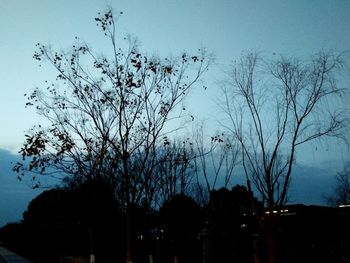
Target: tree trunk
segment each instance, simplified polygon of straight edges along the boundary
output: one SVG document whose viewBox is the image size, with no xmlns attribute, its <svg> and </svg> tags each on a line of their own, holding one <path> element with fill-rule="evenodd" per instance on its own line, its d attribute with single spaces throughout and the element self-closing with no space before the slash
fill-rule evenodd
<svg viewBox="0 0 350 263">
<path fill-rule="evenodd" d="M 267 251 L 268 261 L 270 263 L 277 263 L 279 262 L 278 257 L 278 253 L 276 236 L 274 230 L 272 225 L 271 227 L 271 222 L 269 222 L 269 224 L 265 230 L 266 240 Z"/>
<path fill-rule="evenodd" d="M 90 254 L 89 262 L 91 263 L 95 263 L 95 255 L 94 254 Z"/>
<path fill-rule="evenodd" d="M 260 236 L 259 234 L 255 234 L 251 237 L 253 238 L 254 261 L 252 262 L 257 263 L 261 263 L 261 243 Z"/>
<path fill-rule="evenodd" d="M 89 250 L 90 254 L 89 263 L 95 263 L 94 245 L 93 229 L 92 225 L 90 222 L 89 231 Z"/>
<path fill-rule="evenodd" d="M 133 259 L 133 244 L 132 225 L 132 217 L 131 212 L 132 214 L 132 209 L 129 204 L 126 212 L 126 251 L 127 249 L 126 262 L 128 263 L 132 263 Z"/>
<path fill-rule="evenodd" d="M 202 240 L 202 263 L 214 263 L 214 255 L 213 242 L 211 239 L 207 238 Z"/>
<path fill-rule="evenodd" d="M 88 228 L 89 226 L 88 232 L 89 230 L 89 251 L 90 255 L 89 259 L 89 263 L 95 263 L 95 246 L 94 235 L 95 219 L 96 197 L 97 199 L 96 186 L 97 185 L 92 184 L 92 191 L 90 211 L 89 225 Z"/>
</svg>

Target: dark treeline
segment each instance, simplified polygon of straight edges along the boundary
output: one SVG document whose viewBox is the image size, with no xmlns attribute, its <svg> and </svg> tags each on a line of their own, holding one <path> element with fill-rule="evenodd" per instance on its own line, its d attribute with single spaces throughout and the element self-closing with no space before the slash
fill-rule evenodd
<svg viewBox="0 0 350 263">
<path fill-rule="evenodd" d="M 199 262 L 203 263 L 224 262 L 260 263 L 267 262 L 266 243 L 251 206 L 251 196 L 244 186 L 237 185 L 230 190 L 225 188 L 211 191 L 209 202 L 202 207 L 189 196 L 178 194 L 168 200 L 157 210 L 139 206 L 132 209 L 133 219 L 133 246 L 135 250 L 134 262 Z M 4 245 L 35 262 L 89 262 L 89 254 L 94 251 L 96 262 L 125 262 L 125 224 L 126 216 L 108 184 L 96 180 L 79 186 L 48 190 L 32 200 L 23 215 L 23 220 L 19 223 L 8 224 L 0 230 L 0 238 Z M 281 212 L 274 223 L 277 229 L 278 257 L 283 262 L 349 262 L 350 241 L 349 237 L 350 211 L 343 209 L 316 207 L 290 206 Z M 91 207 L 94 194 L 96 198 L 93 213 Z M 255 199 L 256 207 L 262 208 L 262 204 Z"/>
<path fill-rule="evenodd" d="M 94 181 L 83 184 L 79 187 L 54 189 L 46 191 L 30 202 L 28 209 L 24 212 L 22 222 L 18 224 L 9 224 L 1 229 L 0 238 L 7 247 L 37 262 L 66 262 L 70 259 L 88 261 L 89 254 L 92 246 L 95 253 L 97 262 L 125 262 L 125 221 L 126 216 L 108 184 L 102 182 Z M 136 254 L 134 262 L 188 262 L 202 262 L 203 254 L 209 260 L 237 260 L 241 262 L 251 262 L 253 254 L 253 244 L 250 237 L 258 230 L 249 203 L 248 193 L 245 187 L 238 185 L 231 190 L 224 188 L 211 193 L 209 203 L 202 207 L 192 198 L 182 194 L 178 194 L 163 203 L 160 209 L 156 210 L 141 206 L 133 207 L 133 240 Z M 96 196 L 93 213 L 91 208 L 92 196 Z M 90 243 L 91 235 L 94 244 Z"/>
</svg>

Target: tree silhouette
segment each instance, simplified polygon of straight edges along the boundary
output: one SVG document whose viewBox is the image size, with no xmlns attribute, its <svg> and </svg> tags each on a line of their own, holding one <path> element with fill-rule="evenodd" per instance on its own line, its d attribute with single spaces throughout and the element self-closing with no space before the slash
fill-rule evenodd
<svg viewBox="0 0 350 263">
<path fill-rule="evenodd" d="M 333 194 L 327 197 L 327 200 L 330 205 L 337 206 L 342 205 L 346 205 L 350 204 L 350 163 L 347 163 L 344 168 L 343 171 L 339 172 L 335 177 L 335 188 Z"/>
<path fill-rule="evenodd" d="M 212 251 L 215 261 L 226 262 L 234 261 L 243 262 L 251 262 L 252 255 L 253 255 L 251 238 L 253 234 L 260 232 L 254 214 L 251 203 L 253 202 L 258 211 L 261 209 L 261 204 L 249 192 L 246 187 L 239 185 L 235 185 L 231 191 L 226 188 L 211 191 L 210 196 L 210 201 L 207 206 L 207 219 L 206 230 L 206 249 Z"/>
<path fill-rule="evenodd" d="M 198 126 L 194 132 L 193 137 L 193 149 L 195 157 L 194 162 L 195 169 L 198 185 L 200 181 L 204 181 L 204 186 L 207 193 L 209 193 L 215 189 L 222 183 L 222 187 L 228 187 L 234 174 L 234 170 L 240 162 L 239 157 L 240 151 L 237 142 L 223 133 L 218 135 L 211 136 L 209 142 L 206 139 L 204 133 L 204 126 Z"/>
<path fill-rule="evenodd" d="M 53 262 L 64 255 L 77 256 L 81 256 L 85 257 L 89 252 L 89 235 L 93 233 L 94 243 L 96 244 L 93 249 L 96 254 L 98 259 L 109 258 L 122 258 L 120 253 L 110 254 L 112 244 L 122 246 L 121 242 L 123 229 L 121 226 L 125 219 L 125 215 L 119 210 L 119 206 L 114 197 L 114 192 L 110 185 L 103 182 L 91 181 L 72 189 L 65 188 L 55 189 L 45 191 L 30 202 L 27 209 L 23 214 L 23 221 L 21 222 L 22 234 L 22 238 L 18 238 L 17 243 L 25 242 L 22 245 L 30 256 L 37 262 L 44 262 L 51 261 Z M 95 197 L 95 207 L 93 216 L 91 213 L 91 199 Z M 96 196 L 92 193 L 96 191 Z"/>
<path fill-rule="evenodd" d="M 190 196 L 192 191 L 196 187 L 194 166 L 193 161 L 195 157 L 192 147 L 192 143 L 189 138 L 181 139 L 175 139 L 171 141 L 169 138 L 166 138 L 162 147 L 158 148 L 161 161 L 154 171 L 158 176 L 159 180 L 155 181 L 156 197 L 155 199 L 156 203 L 154 207 L 160 207 L 164 202 L 173 198 L 178 194 Z"/>
<path fill-rule="evenodd" d="M 310 61 L 301 61 L 295 58 L 279 57 L 268 61 L 261 59 L 257 53 L 250 53 L 235 62 L 230 72 L 227 84 L 223 86 L 224 99 L 222 109 L 226 113 L 227 121 L 223 121 L 224 126 L 241 145 L 242 161 L 247 180 L 248 189 L 251 189 L 250 182 L 252 182 L 258 190 L 269 213 L 266 221 L 261 221 L 263 227 L 268 233 L 271 252 L 270 263 L 275 262 L 276 258 L 272 255 L 274 243 L 271 237 L 271 231 L 267 230 L 269 223 L 275 214 L 274 210 L 279 211 L 286 202 L 290 181 L 298 147 L 314 141 L 330 137 L 336 137 L 347 141 L 348 118 L 344 110 L 333 106 L 345 91 L 337 85 L 338 73 L 345 67 L 342 57 L 334 54 L 321 52 L 313 56 Z"/>
<path fill-rule="evenodd" d="M 164 230 L 164 235 L 166 239 L 170 240 L 173 244 L 175 260 L 179 260 L 179 262 L 195 262 L 190 260 L 195 253 L 193 245 L 190 244 L 196 240 L 200 228 L 201 218 L 201 210 L 198 204 L 193 199 L 182 194 L 177 194 L 171 199 L 165 202 L 160 210 L 160 218 L 161 224 Z"/>
<path fill-rule="evenodd" d="M 56 81 L 48 82 L 46 89 L 36 88 L 28 97 L 27 106 L 34 106 L 40 115 L 48 121 L 50 127 L 34 126 L 26 136 L 26 141 L 20 151 L 24 160 L 28 159 L 31 161 L 19 163 L 13 168 L 19 173 L 19 179 L 26 173 L 33 172 L 34 185 L 41 186 L 36 174 L 59 174 L 70 175 L 82 182 L 95 178 L 104 178 L 113 185 L 119 201 L 127 215 L 126 233 L 127 245 L 127 262 L 132 262 L 133 255 L 131 215 L 128 210 L 137 205 L 149 194 L 150 185 L 153 179 L 155 167 L 162 161 L 158 159 L 157 146 L 164 143 L 166 134 L 171 132 L 169 122 L 173 123 L 179 118 L 186 116 L 183 107 L 179 107 L 201 76 L 207 69 L 209 61 L 204 52 L 200 51 L 198 55 L 182 54 L 178 59 L 151 57 L 140 52 L 136 40 L 128 36 L 129 47 L 126 51 L 120 48 L 116 31 L 116 20 L 111 9 L 95 18 L 97 24 L 110 42 L 113 54 L 108 56 L 97 55 L 87 44 L 75 43 L 71 50 L 66 52 L 55 51 L 49 46 L 39 44 L 34 56 L 35 60 L 49 62 L 57 72 Z"/>
</svg>

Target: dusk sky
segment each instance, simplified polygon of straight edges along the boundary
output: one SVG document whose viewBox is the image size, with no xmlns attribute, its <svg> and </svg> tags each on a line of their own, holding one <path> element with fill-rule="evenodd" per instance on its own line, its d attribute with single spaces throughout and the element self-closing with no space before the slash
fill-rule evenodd
<svg viewBox="0 0 350 263">
<path fill-rule="evenodd" d="M 208 88 L 206 92 L 196 90 L 186 102 L 197 119 L 206 121 L 206 125 L 213 127 L 217 124 L 215 118 L 218 114 L 216 103 L 219 93 L 218 81 L 223 81 L 225 68 L 245 51 L 256 50 L 267 56 L 274 54 L 292 55 L 304 58 L 321 50 L 350 51 L 350 0 L 267 0 L 263 1 L 237 0 L 121 0 L 117 1 L 85 0 L 0 0 L 0 121 L 1 125 L 0 138 L 0 149 L 17 152 L 24 140 L 24 132 L 40 121 L 34 110 L 24 108 L 26 101 L 23 94 L 30 92 L 36 87 L 43 87 L 44 80 L 52 73 L 48 64 L 40 68 L 37 62 L 32 58 L 36 43 L 49 44 L 58 49 L 68 48 L 74 41 L 75 36 L 86 42 L 97 52 L 102 52 L 109 48 L 100 31 L 95 25 L 94 18 L 98 12 L 106 10 L 107 6 L 112 6 L 115 13 L 124 12 L 118 20 L 120 35 L 131 34 L 140 40 L 142 50 L 150 54 L 157 54 L 161 56 L 177 55 L 184 51 L 195 51 L 199 48 L 204 48 L 213 53 L 216 59 L 205 78 L 205 84 Z M 297 160 L 304 165 L 322 168 L 329 166 L 332 172 L 340 169 L 345 162 L 349 160 L 349 150 L 338 142 L 333 141 L 318 147 L 304 148 Z M 0 180 L 4 175 L 1 167 L 4 160 L 0 159 Z M 344 55 L 350 64 L 350 53 Z M 0 192 L 4 189 L 0 183 Z"/>
</svg>

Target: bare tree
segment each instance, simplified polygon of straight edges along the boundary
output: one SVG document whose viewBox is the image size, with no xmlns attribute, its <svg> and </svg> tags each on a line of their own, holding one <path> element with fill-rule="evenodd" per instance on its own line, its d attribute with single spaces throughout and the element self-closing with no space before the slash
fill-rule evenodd
<svg viewBox="0 0 350 263">
<path fill-rule="evenodd" d="M 178 58 L 172 59 L 147 56 L 139 51 L 136 40 L 129 38 L 129 50 L 123 50 L 119 46 L 116 30 L 116 21 L 111 10 L 99 15 L 95 20 L 110 41 L 112 53 L 108 57 L 96 54 L 88 45 L 79 43 L 73 45 L 71 50 L 67 52 L 54 51 L 48 46 L 38 44 L 38 50 L 34 55 L 34 59 L 48 61 L 57 72 L 57 79 L 48 85 L 46 89 L 35 89 L 33 93 L 29 94 L 27 106 L 35 106 L 38 111 L 49 123 L 49 127 L 36 126 L 26 135 L 27 139 L 21 150 L 24 159 L 28 158 L 30 162 L 19 163 L 13 168 L 22 175 L 29 171 L 34 172 L 33 180 L 37 181 L 37 174 L 64 173 L 83 180 L 100 177 L 107 178 L 114 186 L 120 202 L 123 206 L 127 215 L 126 230 L 127 250 L 126 261 L 132 262 L 133 254 L 131 209 L 147 195 L 155 167 L 160 164 L 156 146 L 164 143 L 164 136 L 170 131 L 168 123 L 186 115 L 181 104 L 208 66 L 209 61 L 203 51 L 196 55 L 183 54 Z"/>
<path fill-rule="evenodd" d="M 212 187 L 208 174 L 209 172 L 202 176 L 201 171 L 204 168 L 198 164 L 202 161 L 202 153 L 198 149 L 198 139 L 190 138 L 181 139 L 177 138 L 171 140 L 167 137 L 165 137 L 163 146 L 159 148 L 159 164 L 154 171 L 155 174 L 153 178 L 155 191 L 154 202 L 155 200 L 154 207 L 160 207 L 164 202 L 172 199 L 178 194 L 186 195 L 193 198 L 198 203 L 202 205 L 206 205 L 209 199 L 209 192 Z M 220 167 L 222 165 L 225 154 L 221 153 L 220 160 L 221 160 Z M 217 173 L 215 181 L 217 181 L 219 176 Z M 208 183 L 210 184 L 210 189 L 206 188 Z M 208 151 L 206 155 L 210 156 Z M 220 171 L 221 167 L 216 169 Z M 211 156 L 213 160 L 215 158 Z"/>
<path fill-rule="evenodd" d="M 333 194 L 330 195 L 326 197 L 329 204 L 333 206 L 348 205 L 350 204 L 350 163 L 347 163 L 344 168 L 343 171 L 339 172 L 335 177 L 335 188 Z"/>
<path fill-rule="evenodd" d="M 273 210 L 279 210 L 287 202 L 288 190 L 295 161 L 298 147 L 316 140 L 332 137 L 340 138 L 346 141 L 347 117 L 343 109 L 335 106 L 334 102 L 346 91 L 337 85 L 337 75 L 344 65 L 341 57 L 331 53 L 319 53 L 313 56 L 310 61 L 305 62 L 294 58 L 278 57 L 270 61 L 262 60 L 257 53 L 249 53 L 234 63 L 232 69 L 229 73 L 229 80 L 223 88 L 224 99 L 222 108 L 228 118 L 222 123 L 240 144 L 242 155 L 242 161 L 247 180 L 248 187 L 251 191 L 251 181 L 259 192 L 270 215 L 274 215 Z M 275 262 L 275 258 L 271 255 L 270 262 Z"/>
<path fill-rule="evenodd" d="M 193 147 L 195 155 L 194 162 L 195 171 L 197 183 L 197 194 L 200 198 L 201 202 L 205 204 L 204 208 L 207 216 L 207 220 L 208 228 L 202 233 L 205 237 L 202 248 L 203 250 L 203 262 L 212 262 L 212 257 L 214 246 L 213 239 L 210 237 L 212 233 L 210 229 L 216 229 L 211 227 L 215 224 L 215 215 L 218 208 L 215 204 L 212 194 L 216 188 L 221 187 L 227 188 L 230 184 L 233 176 L 234 170 L 239 163 L 239 145 L 229 137 L 224 134 L 220 134 L 209 137 L 205 135 L 204 129 L 204 125 L 198 125 L 193 132 Z"/>
<path fill-rule="evenodd" d="M 194 156 L 193 154 L 192 143 L 188 138 L 171 140 L 167 137 L 165 137 L 163 147 L 159 148 L 160 154 L 160 162 L 155 171 L 159 178 L 155 181 L 157 190 L 158 198 L 154 198 L 157 202 L 156 206 L 160 207 L 164 201 L 167 201 L 171 199 L 177 194 L 190 195 L 191 186 L 194 182 L 194 169 L 193 160 Z"/>
<path fill-rule="evenodd" d="M 212 136 L 206 140 L 206 138 L 203 125 L 199 125 L 195 130 L 193 136 L 194 163 L 197 181 L 200 185 L 202 180 L 208 193 L 218 187 L 229 187 L 234 171 L 240 161 L 239 158 L 240 149 L 238 144 L 228 136 L 223 133 L 221 134 Z"/>
</svg>

